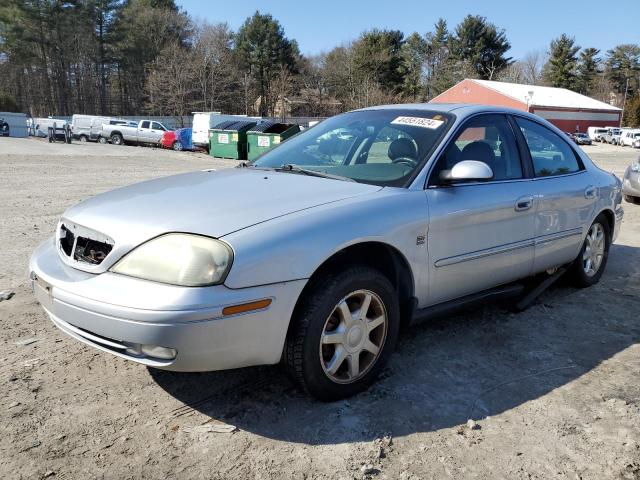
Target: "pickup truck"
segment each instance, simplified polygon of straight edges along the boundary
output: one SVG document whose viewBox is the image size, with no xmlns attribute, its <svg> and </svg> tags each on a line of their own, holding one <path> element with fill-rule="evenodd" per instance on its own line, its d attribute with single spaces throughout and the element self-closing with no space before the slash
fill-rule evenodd
<svg viewBox="0 0 640 480">
<path fill-rule="evenodd" d="M 158 145 L 163 135 L 168 129 L 159 122 L 150 120 L 142 120 L 136 126 L 122 125 L 109 125 L 103 124 L 102 130 L 100 134 L 101 138 L 105 138 L 115 145 L 122 145 L 126 143 L 135 144 L 151 144 Z"/>
</svg>

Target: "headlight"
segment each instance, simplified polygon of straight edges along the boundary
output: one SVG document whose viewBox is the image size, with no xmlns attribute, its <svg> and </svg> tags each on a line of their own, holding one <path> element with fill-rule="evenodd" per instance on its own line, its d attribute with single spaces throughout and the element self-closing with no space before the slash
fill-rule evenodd
<svg viewBox="0 0 640 480">
<path fill-rule="evenodd" d="M 634 172 L 640 172 L 640 162 L 636 162 L 631 165 L 631 170 Z"/>
<path fill-rule="evenodd" d="M 137 247 L 120 260 L 111 268 L 112 272 L 148 280 L 164 283 L 183 286 L 204 286 L 222 283 L 231 267 L 233 256 L 231 249 L 226 243 L 212 238 L 192 234 L 170 233 L 153 239 Z"/>
</svg>

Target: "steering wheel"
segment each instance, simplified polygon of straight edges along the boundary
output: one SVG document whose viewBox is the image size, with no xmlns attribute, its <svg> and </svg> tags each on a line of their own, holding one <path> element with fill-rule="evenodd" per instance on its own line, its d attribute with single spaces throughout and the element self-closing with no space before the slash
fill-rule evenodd
<svg viewBox="0 0 640 480">
<path fill-rule="evenodd" d="M 411 168 L 415 168 L 418 164 L 417 160 L 407 157 L 399 157 L 392 160 L 393 165 L 394 164 L 403 164 L 407 165 Z"/>
</svg>

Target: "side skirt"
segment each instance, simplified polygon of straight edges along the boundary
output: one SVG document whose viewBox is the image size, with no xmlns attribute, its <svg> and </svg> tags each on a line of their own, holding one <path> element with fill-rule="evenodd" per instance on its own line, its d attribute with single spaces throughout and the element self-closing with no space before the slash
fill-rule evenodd
<svg viewBox="0 0 640 480">
<path fill-rule="evenodd" d="M 431 319 L 458 312 L 474 305 L 485 303 L 499 299 L 503 300 L 510 299 L 514 299 L 520 297 L 525 293 L 526 287 L 524 283 L 512 283 L 480 292 L 456 299 L 419 309 L 413 309 L 413 313 L 409 322 L 410 325 L 423 322 Z"/>
</svg>

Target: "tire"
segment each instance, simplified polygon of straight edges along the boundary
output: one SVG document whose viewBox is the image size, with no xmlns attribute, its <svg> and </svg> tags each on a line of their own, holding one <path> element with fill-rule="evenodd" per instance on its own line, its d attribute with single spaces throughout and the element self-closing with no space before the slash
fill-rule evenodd
<svg viewBox="0 0 640 480">
<path fill-rule="evenodd" d="M 303 390 L 321 401 L 333 401 L 348 397 L 363 391 L 373 383 L 393 352 L 398 334 L 400 318 L 397 294 L 391 282 L 379 271 L 369 267 L 351 266 L 341 272 L 327 275 L 312 284 L 296 308 L 285 344 L 283 362 L 290 375 Z M 360 315 L 361 306 L 368 299 L 369 307 L 364 319 Z M 352 375 L 357 366 L 357 375 Z"/>
<path fill-rule="evenodd" d="M 124 144 L 123 137 L 119 134 L 113 134 L 111 137 L 111 143 L 115 145 L 122 145 Z"/>
<path fill-rule="evenodd" d="M 601 212 L 590 227 L 578 256 L 574 261 L 569 270 L 572 282 L 576 287 L 581 288 L 589 287 L 598 283 L 605 269 L 611 242 L 611 236 L 610 227 L 606 217 Z M 592 266 L 596 262 L 597 255 L 600 255 L 599 262 L 596 268 L 587 271 L 587 257 L 589 257 Z M 602 232 L 602 247 L 597 239 L 600 235 L 595 233 L 595 248 L 593 247 L 594 243 L 594 236 L 591 234 L 598 231 L 598 224 Z M 592 256 L 587 252 L 593 252 Z"/>
<path fill-rule="evenodd" d="M 175 151 L 182 151 L 183 149 L 182 145 L 179 141 L 175 141 L 172 146 L 172 149 Z"/>
<path fill-rule="evenodd" d="M 99 137 L 98 142 L 101 144 L 107 144 L 107 139 L 104 137 Z"/>
<path fill-rule="evenodd" d="M 86 143 L 87 141 L 87 137 L 85 135 L 81 135 L 79 138 L 80 142 L 82 143 Z"/>
</svg>

